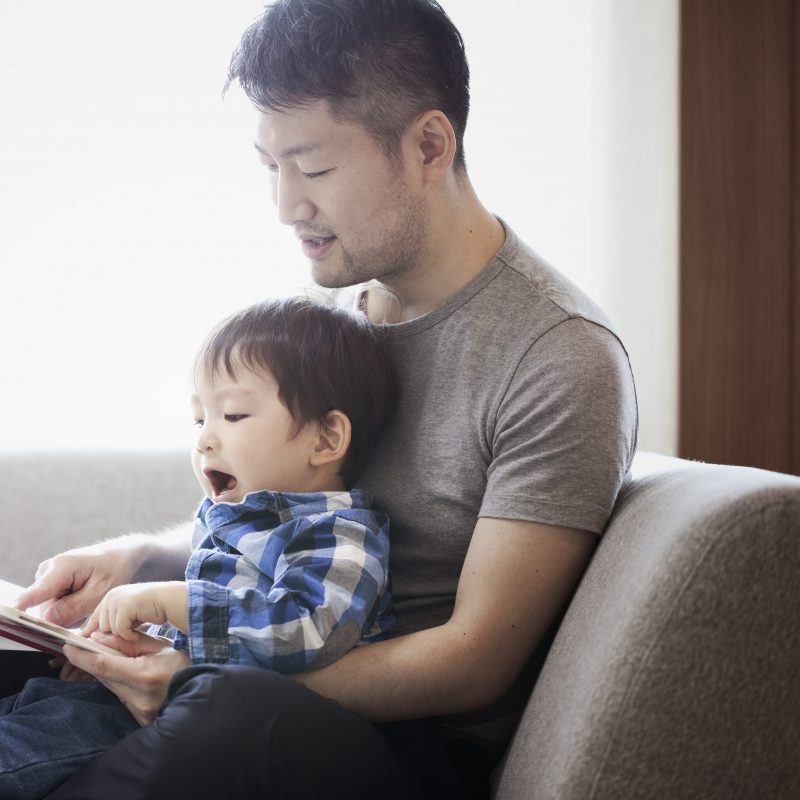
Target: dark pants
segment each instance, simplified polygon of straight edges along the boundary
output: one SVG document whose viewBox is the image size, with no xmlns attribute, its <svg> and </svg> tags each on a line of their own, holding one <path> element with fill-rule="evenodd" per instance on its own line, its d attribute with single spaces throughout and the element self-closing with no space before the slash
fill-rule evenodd
<svg viewBox="0 0 800 800">
<path fill-rule="evenodd" d="M 59 671 L 49 667 L 48 662 L 52 660 L 52 656 L 37 652 L 9 650 L 2 650 L 0 654 L 0 698 L 9 696 L 20 691 L 28 679 L 32 677 L 58 677 Z"/>
<path fill-rule="evenodd" d="M 256 800 L 322 798 L 326 800 L 410 800 L 488 797 L 489 763 L 465 745 L 441 740 L 435 723 L 428 721 L 373 725 L 288 678 L 259 668 L 205 666 L 188 668 L 177 674 L 171 683 L 168 701 L 157 720 L 131 734 L 83 769 L 49 796 L 48 800 L 140 800 L 162 798 L 194 800 Z"/>
</svg>

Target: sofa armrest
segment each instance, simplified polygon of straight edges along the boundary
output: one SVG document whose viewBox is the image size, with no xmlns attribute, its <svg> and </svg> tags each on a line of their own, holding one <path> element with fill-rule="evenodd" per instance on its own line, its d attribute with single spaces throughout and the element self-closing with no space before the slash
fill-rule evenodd
<svg viewBox="0 0 800 800">
<path fill-rule="evenodd" d="M 499 777 L 497 800 L 660 798 L 800 798 L 800 683 L 797 679 L 800 644 L 800 479 L 754 469 L 697 464 L 670 458 L 637 457 L 633 480 L 624 490 L 606 532 L 573 599 L 517 731 Z"/>
<path fill-rule="evenodd" d="M 0 455 L 0 484 L 3 488 L 4 504 L 3 524 L 0 530 L 0 578 L 24 585 L 30 582 L 40 561 L 67 549 L 133 531 L 155 531 L 164 526 L 192 518 L 201 498 L 201 491 L 192 472 L 190 460 L 185 451 L 65 451 L 61 452 L 13 452 Z"/>
</svg>

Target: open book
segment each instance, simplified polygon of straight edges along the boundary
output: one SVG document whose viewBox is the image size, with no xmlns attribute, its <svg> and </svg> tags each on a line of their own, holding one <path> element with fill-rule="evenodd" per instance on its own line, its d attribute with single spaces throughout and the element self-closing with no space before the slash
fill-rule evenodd
<svg viewBox="0 0 800 800">
<path fill-rule="evenodd" d="M 10 641 L 0 643 L 0 649 L 34 649 L 57 656 L 61 656 L 63 644 L 69 644 L 99 653 L 122 655 L 118 651 L 82 636 L 75 630 L 59 626 L 41 619 L 37 614 L 37 610 L 21 611 L 12 607 L 15 600 L 25 588 L 0 579 L 0 638 Z"/>
</svg>

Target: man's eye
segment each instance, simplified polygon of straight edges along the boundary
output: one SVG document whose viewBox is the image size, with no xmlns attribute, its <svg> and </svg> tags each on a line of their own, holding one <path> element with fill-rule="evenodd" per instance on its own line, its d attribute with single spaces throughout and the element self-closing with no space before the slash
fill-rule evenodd
<svg viewBox="0 0 800 800">
<path fill-rule="evenodd" d="M 225 414 L 225 420 L 232 423 L 238 422 L 244 419 L 249 415 L 246 414 Z"/>
<path fill-rule="evenodd" d="M 327 169 L 322 171 L 312 172 L 302 172 L 303 176 L 310 179 L 315 179 L 323 176 L 331 172 L 331 169 Z"/>
</svg>

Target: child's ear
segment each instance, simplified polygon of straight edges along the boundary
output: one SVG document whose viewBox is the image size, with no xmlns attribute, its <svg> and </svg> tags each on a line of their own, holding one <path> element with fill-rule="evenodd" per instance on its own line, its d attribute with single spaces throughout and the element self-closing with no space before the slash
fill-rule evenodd
<svg viewBox="0 0 800 800">
<path fill-rule="evenodd" d="M 310 461 L 312 466 L 322 466 L 329 463 L 342 460 L 345 456 L 349 447 L 351 439 L 351 424 L 347 415 L 338 410 L 331 410 L 318 426 L 317 437 Z"/>
</svg>

